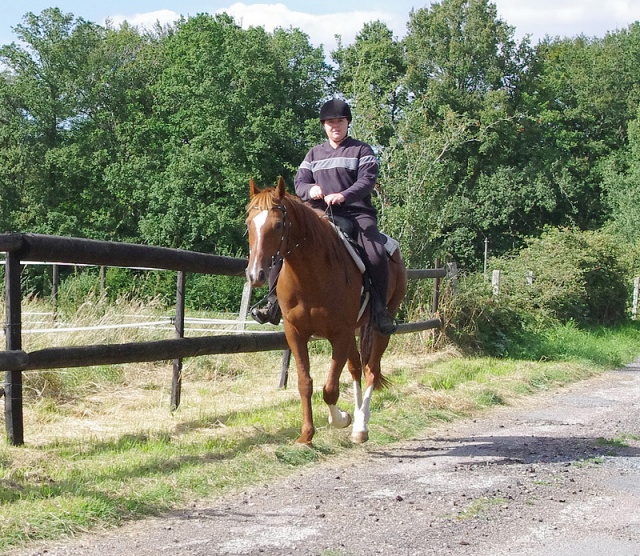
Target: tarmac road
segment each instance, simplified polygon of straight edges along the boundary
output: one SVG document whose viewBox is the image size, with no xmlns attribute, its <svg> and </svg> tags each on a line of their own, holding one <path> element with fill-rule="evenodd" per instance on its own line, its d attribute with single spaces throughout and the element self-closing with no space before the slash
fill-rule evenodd
<svg viewBox="0 0 640 556">
<path fill-rule="evenodd" d="M 391 555 L 522 556 L 640 556 L 640 361 L 619 370 L 549 393 L 525 399 L 517 406 L 494 409 L 475 418 L 427 430 L 420 438 L 382 450 L 366 446 L 345 460 L 318 465 L 285 479 L 222 499 L 198 501 L 190 507 L 159 518 L 131 524 L 120 529 L 9 553 L 13 556 L 120 556 L 169 554 L 173 556 L 262 555 L 367 556 L 377 554 Z"/>
</svg>

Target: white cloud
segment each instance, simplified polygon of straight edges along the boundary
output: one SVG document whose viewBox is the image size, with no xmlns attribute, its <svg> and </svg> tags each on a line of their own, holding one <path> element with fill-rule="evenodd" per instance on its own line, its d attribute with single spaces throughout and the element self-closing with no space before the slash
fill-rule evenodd
<svg viewBox="0 0 640 556">
<path fill-rule="evenodd" d="M 517 35 L 531 34 L 535 42 L 546 35 L 568 37 L 584 34 L 588 36 L 604 36 L 604 32 L 625 28 L 632 22 L 640 19 L 640 2 L 636 0 L 582 0 L 535 0 L 495 0 L 499 16 L 508 24 L 516 27 Z"/>
<path fill-rule="evenodd" d="M 283 4 L 246 4 L 238 1 L 227 8 L 219 9 L 216 13 L 227 12 L 244 28 L 261 26 L 270 32 L 279 27 L 287 29 L 291 27 L 300 29 L 308 35 L 312 44 L 316 46 L 323 45 L 327 54 L 338 46 L 334 35 L 340 35 L 344 44 L 351 44 L 365 23 L 377 20 L 385 22 L 396 36 L 404 36 L 408 13 L 405 18 L 389 12 L 381 11 L 347 11 L 338 13 L 317 15 L 292 10 Z M 164 25 L 180 20 L 180 14 L 170 10 L 157 11 L 130 15 L 116 14 L 108 18 L 115 27 L 127 21 L 134 26 L 145 29 L 151 29 L 158 22 Z"/>
<path fill-rule="evenodd" d="M 365 23 L 378 20 L 385 22 L 396 36 L 402 36 L 405 31 L 406 19 L 390 12 L 376 10 L 366 11 L 348 11 L 330 14 L 317 15 L 292 10 L 283 4 L 247 4 L 238 2 L 223 10 L 233 17 L 244 28 L 255 26 L 263 26 L 268 32 L 278 27 L 289 28 L 298 28 L 305 32 L 310 38 L 311 43 L 316 46 L 323 45 L 327 53 L 337 47 L 335 35 L 341 35 L 343 44 L 351 44 Z"/>
<path fill-rule="evenodd" d="M 151 30 L 155 25 L 157 23 L 164 25 L 173 23 L 180 19 L 180 14 L 170 10 L 164 10 L 142 13 L 138 13 L 131 15 L 126 15 L 118 14 L 110 16 L 106 19 L 116 28 L 126 21 L 133 26 L 142 29 Z"/>
</svg>

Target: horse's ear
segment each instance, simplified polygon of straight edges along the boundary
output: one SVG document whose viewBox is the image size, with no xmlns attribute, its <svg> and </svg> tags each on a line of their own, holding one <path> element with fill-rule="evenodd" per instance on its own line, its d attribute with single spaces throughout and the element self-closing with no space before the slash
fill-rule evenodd
<svg viewBox="0 0 640 556">
<path fill-rule="evenodd" d="M 250 197 L 252 198 L 259 193 L 259 191 L 257 187 L 253 178 L 250 178 L 249 184 L 250 188 Z"/>
<path fill-rule="evenodd" d="M 286 188 L 283 176 L 279 176 L 278 183 L 276 189 L 276 193 L 279 199 L 283 199 L 285 195 L 286 192 Z"/>
</svg>

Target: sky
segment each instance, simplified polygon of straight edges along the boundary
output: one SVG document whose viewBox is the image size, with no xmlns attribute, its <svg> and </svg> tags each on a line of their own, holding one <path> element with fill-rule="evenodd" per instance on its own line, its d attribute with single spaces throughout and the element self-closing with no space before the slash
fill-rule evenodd
<svg viewBox="0 0 640 556">
<path fill-rule="evenodd" d="M 295 27 L 305 32 L 314 46 L 322 45 L 327 53 L 336 48 L 335 34 L 341 35 L 344 46 L 351 44 L 364 23 L 377 20 L 384 21 L 398 39 L 406 34 L 406 26 L 411 10 L 429 6 L 432 0 L 325 0 L 321 2 L 305 0 L 284 0 L 280 2 L 241 2 L 209 0 L 111 0 L 105 3 L 82 0 L 0 0 L 0 45 L 8 44 L 17 39 L 12 30 L 28 11 L 37 14 L 49 7 L 58 7 L 64 12 L 103 25 L 108 18 L 115 26 L 125 20 L 133 24 L 150 28 L 155 22 L 170 23 L 182 16 L 210 13 L 227 12 L 242 26 L 263 26 L 269 31 L 276 27 Z M 533 45 L 546 36 L 572 37 L 582 34 L 591 37 L 603 37 L 607 32 L 626 28 L 629 24 L 640 20 L 640 0 L 493 0 L 501 19 L 514 28 L 517 40 L 529 34 Z"/>
</svg>

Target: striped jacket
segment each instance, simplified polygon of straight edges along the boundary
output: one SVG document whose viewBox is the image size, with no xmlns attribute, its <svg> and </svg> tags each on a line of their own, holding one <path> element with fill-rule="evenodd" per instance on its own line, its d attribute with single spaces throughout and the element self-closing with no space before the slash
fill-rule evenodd
<svg viewBox="0 0 640 556">
<path fill-rule="evenodd" d="M 309 190 L 315 184 L 319 185 L 325 195 L 332 193 L 342 193 L 346 199 L 344 205 L 332 205 L 335 212 L 348 214 L 365 213 L 375 215 L 376 211 L 371 200 L 371 194 L 376 184 L 378 173 L 378 161 L 370 146 L 363 142 L 347 137 L 335 150 L 328 141 L 314 147 L 308 152 L 300 166 L 294 180 L 296 194 L 303 200 L 315 208 L 325 210 L 328 206 L 321 200 L 312 200 L 309 196 Z"/>
</svg>

